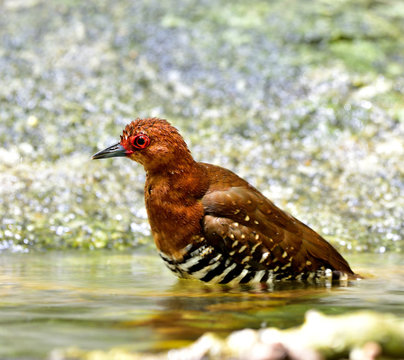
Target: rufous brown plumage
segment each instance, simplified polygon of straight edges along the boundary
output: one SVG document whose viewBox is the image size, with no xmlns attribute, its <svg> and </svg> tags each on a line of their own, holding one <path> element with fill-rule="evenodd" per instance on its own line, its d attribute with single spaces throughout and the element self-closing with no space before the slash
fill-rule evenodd
<svg viewBox="0 0 404 360">
<path fill-rule="evenodd" d="M 95 154 L 93 159 L 123 156 L 142 164 L 146 172 L 145 202 L 154 240 L 161 257 L 169 268 L 180 277 L 199 279 L 206 282 L 221 283 L 265 283 L 278 280 L 293 279 L 300 280 L 330 278 L 357 278 L 344 258 L 331 245 L 312 229 L 279 208 L 252 186 L 232 172 L 221 167 L 195 161 L 181 135 L 166 120 L 151 118 L 147 119 L 137 119 L 125 127 L 119 143 Z"/>
</svg>

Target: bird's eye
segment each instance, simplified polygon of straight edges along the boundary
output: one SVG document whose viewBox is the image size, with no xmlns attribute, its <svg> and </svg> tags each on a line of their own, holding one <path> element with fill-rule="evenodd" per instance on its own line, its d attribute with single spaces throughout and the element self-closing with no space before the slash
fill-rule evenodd
<svg viewBox="0 0 404 360">
<path fill-rule="evenodd" d="M 147 147 L 150 143 L 150 141 L 149 137 L 144 134 L 138 134 L 133 138 L 132 143 L 133 146 L 138 149 L 143 149 Z"/>
</svg>

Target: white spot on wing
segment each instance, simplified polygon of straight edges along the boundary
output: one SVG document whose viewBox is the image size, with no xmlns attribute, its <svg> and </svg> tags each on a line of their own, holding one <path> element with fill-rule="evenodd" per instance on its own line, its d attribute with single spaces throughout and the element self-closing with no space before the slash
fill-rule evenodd
<svg viewBox="0 0 404 360">
<path fill-rule="evenodd" d="M 266 253 L 263 253 L 261 258 L 260 263 L 264 262 L 268 257 L 269 256 L 269 252 L 264 252 Z"/>
<path fill-rule="evenodd" d="M 246 256 L 246 258 L 245 256 L 241 262 L 241 264 L 243 264 L 249 261 L 251 258 L 250 256 Z"/>
<path fill-rule="evenodd" d="M 238 252 L 241 253 L 248 247 L 245 245 L 243 245 L 239 250 Z"/>
<path fill-rule="evenodd" d="M 284 270 L 289 267 L 291 266 L 291 262 L 288 263 L 281 268 L 283 270 Z"/>
<path fill-rule="evenodd" d="M 262 243 L 258 242 L 255 244 L 254 245 L 251 250 L 251 253 L 254 253 L 256 249 L 259 245 L 262 245 L 260 244 Z"/>
</svg>

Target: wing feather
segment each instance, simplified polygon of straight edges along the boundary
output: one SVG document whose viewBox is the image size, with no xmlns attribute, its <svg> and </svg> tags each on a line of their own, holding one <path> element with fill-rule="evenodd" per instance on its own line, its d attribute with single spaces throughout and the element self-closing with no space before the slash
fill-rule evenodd
<svg viewBox="0 0 404 360">
<path fill-rule="evenodd" d="M 310 272 L 325 268 L 349 274 L 353 274 L 348 264 L 338 252 L 325 240 L 313 230 L 289 214 L 279 208 L 254 188 L 233 173 L 229 172 L 238 179 L 229 179 L 234 186 L 226 186 L 226 181 L 220 188 L 214 183 L 202 199 L 205 215 L 202 222 L 204 236 L 226 252 L 235 262 L 259 271 L 265 269 L 281 271 L 295 275 L 304 272 Z M 220 172 L 222 168 L 214 167 L 214 172 Z M 231 177 L 224 168 L 227 178 Z"/>
</svg>

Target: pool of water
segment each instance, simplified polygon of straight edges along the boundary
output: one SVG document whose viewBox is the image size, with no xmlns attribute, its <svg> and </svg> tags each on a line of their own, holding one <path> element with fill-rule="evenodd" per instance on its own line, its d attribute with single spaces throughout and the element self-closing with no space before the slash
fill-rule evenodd
<svg viewBox="0 0 404 360">
<path fill-rule="evenodd" d="M 347 257 L 353 267 L 367 278 L 345 286 L 319 287 L 306 285 L 284 284 L 265 291 L 252 288 L 229 288 L 218 286 L 209 286 L 193 281 L 177 280 L 169 271 L 153 251 L 147 249 L 130 253 L 92 252 L 59 252 L 16 254 L 4 253 L 0 255 L 0 358 L 15 358 L 34 359 L 45 358 L 52 350 L 74 347 L 91 350 L 118 348 L 131 351 L 157 351 L 187 345 L 208 330 L 224 336 L 232 331 L 248 327 L 256 329 L 265 326 L 272 326 L 284 328 L 301 324 L 306 311 L 314 308 L 328 314 L 336 314 L 359 309 L 370 309 L 381 312 L 390 312 L 404 319 L 404 256 L 390 254 L 376 255 L 366 254 Z"/>
</svg>

